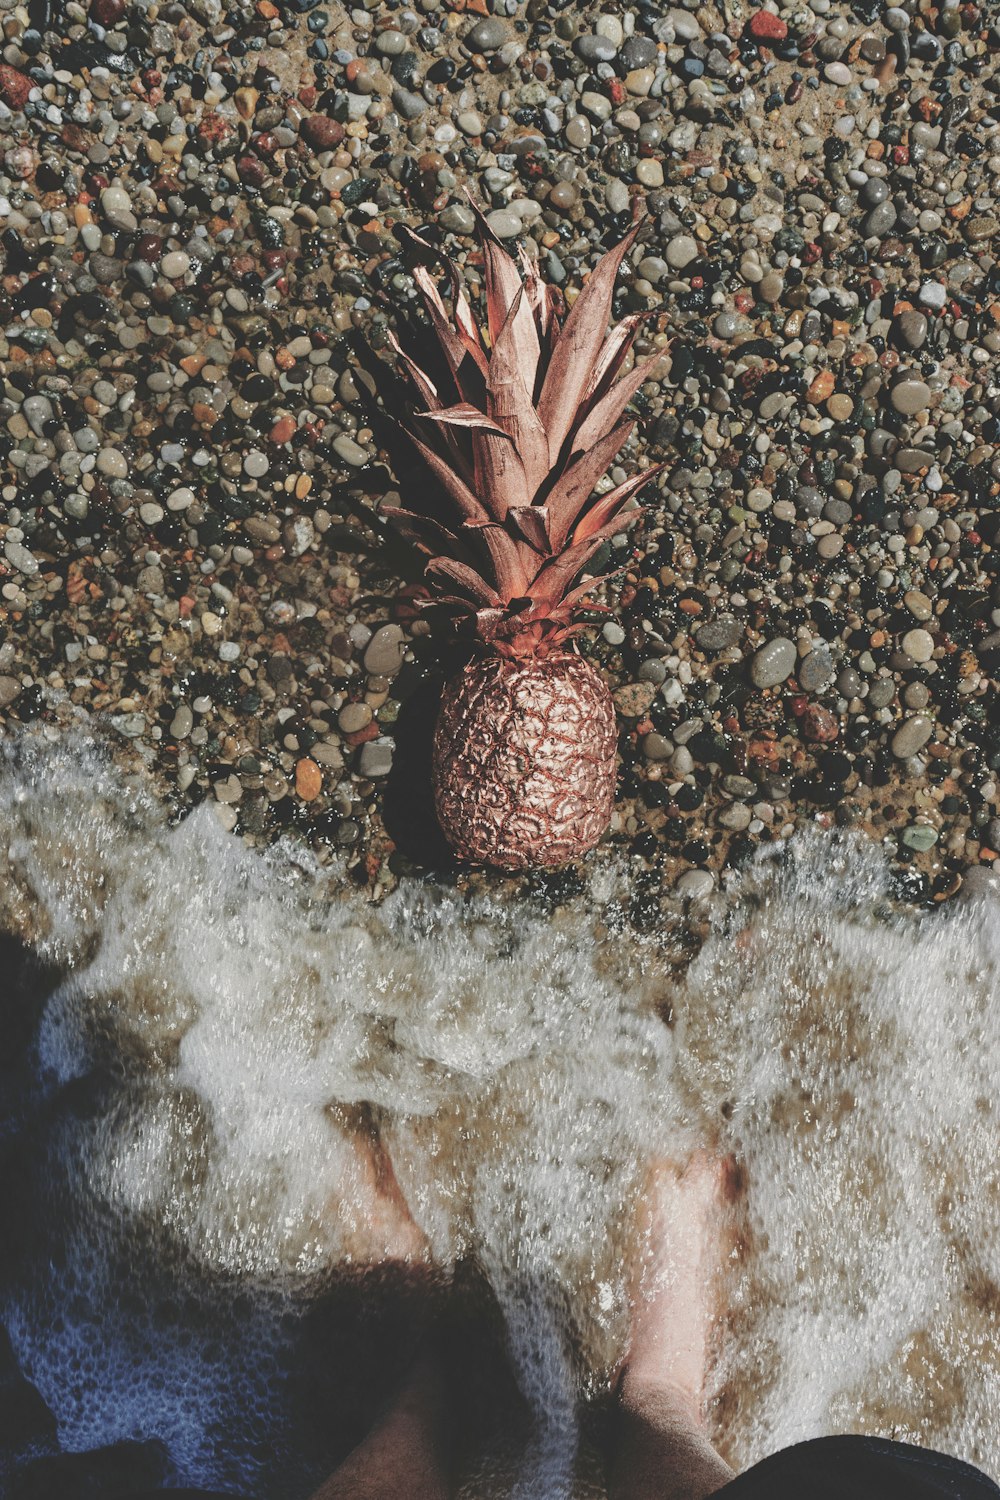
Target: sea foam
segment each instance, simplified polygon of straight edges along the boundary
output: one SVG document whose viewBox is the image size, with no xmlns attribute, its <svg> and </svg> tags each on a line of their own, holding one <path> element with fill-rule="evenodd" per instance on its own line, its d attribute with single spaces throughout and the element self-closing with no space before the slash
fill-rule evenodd
<svg viewBox="0 0 1000 1500">
<path fill-rule="evenodd" d="M 293 842 L 261 854 L 224 832 L 207 805 L 172 827 L 148 790 L 114 772 L 100 746 L 80 731 L 53 741 L 40 732 L 4 743 L 0 780 L 0 846 L 8 867 L 0 917 L 45 969 L 29 998 L 31 1083 L 6 1126 L 21 1142 L 22 1245 L 3 1280 L 3 1316 L 22 1367 L 56 1415 L 68 1451 L 136 1436 L 159 1438 L 180 1481 L 294 1496 L 321 1460 L 296 1454 L 292 1329 L 326 1274 L 379 1259 L 385 1245 L 369 1217 L 358 1120 L 376 1134 L 439 1268 L 471 1259 L 494 1288 L 518 1381 L 537 1418 L 516 1493 L 547 1500 L 571 1493 L 579 1391 L 597 1392 L 623 1351 L 635 1209 L 647 1160 L 666 1153 L 681 1160 L 699 1143 L 737 1154 L 748 1182 L 723 1289 L 730 1314 L 711 1392 L 718 1440 L 739 1467 L 788 1442 L 834 1430 L 877 1431 L 947 1448 L 1000 1474 L 1000 1138 L 997 1130 L 999 901 L 989 890 L 928 916 L 896 911 L 880 850 L 859 840 L 802 834 L 729 881 L 694 960 L 686 960 L 680 911 L 649 937 L 627 927 L 628 867 L 594 860 L 588 894 L 555 911 L 409 880 L 377 907 Z"/>
</svg>

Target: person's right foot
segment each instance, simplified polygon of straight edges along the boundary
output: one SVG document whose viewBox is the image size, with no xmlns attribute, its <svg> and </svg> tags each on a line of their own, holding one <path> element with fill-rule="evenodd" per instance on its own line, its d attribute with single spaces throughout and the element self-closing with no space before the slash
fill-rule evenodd
<svg viewBox="0 0 1000 1500">
<path fill-rule="evenodd" d="M 682 1173 L 669 1161 L 653 1164 L 646 1198 L 648 1258 L 637 1280 L 630 1343 L 621 1377 L 632 1385 L 653 1385 L 673 1393 L 692 1419 L 700 1423 L 713 1309 L 712 1283 L 722 1264 L 721 1206 L 735 1195 L 735 1176 L 732 1159 L 718 1159 L 698 1151 Z"/>
</svg>

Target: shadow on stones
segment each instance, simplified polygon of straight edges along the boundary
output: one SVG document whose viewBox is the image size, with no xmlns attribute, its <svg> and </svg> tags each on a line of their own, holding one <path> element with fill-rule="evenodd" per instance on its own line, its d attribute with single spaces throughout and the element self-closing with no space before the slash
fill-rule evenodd
<svg viewBox="0 0 1000 1500">
<path fill-rule="evenodd" d="M 454 860 L 436 817 L 432 785 L 432 747 L 442 688 L 441 680 L 427 680 L 404 701 L 395 725 L 395 750 L 392 769 L 384 790 L 382 810 L 385 827 L 401 856 L 419 869 L 439 873 L 454 869 Z"/>
</svg>

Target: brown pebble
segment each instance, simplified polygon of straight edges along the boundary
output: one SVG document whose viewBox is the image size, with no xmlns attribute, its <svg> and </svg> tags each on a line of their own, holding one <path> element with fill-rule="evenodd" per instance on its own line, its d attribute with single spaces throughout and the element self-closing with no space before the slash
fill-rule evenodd
<svg viewBox="0 0 1000 1500">
<path fill-rule="evenodd" d="M 832 371 L 820 371 L 813 379 L 807 390 L 807 398 L 810 403 L 817 405 L 824 401 L 832 394 L 835 384 L 835 377 Z"/>
<path fill-rule="evenodd" d="M 304 757 L 297 762 L 295 779 L 296 791 L 299 797 L 304 801 L 312 801 L 318 797 L 322 789 L 322 773 L 317 763 L 309 757 Z"/>
</svg>

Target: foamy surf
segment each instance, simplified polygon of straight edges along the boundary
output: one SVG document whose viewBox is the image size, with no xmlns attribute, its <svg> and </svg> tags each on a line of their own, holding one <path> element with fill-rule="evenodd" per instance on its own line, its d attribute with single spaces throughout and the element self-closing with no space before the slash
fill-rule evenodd
<svg viewBox="0 0 1000 1500">
<path fill-rule="evenodd" d="M 727 1273 L 732 1322 L 717 1374 L 714 1409 L 722 1449 L 740 1467 L 783 1444 L 830 1430 L 877 1431 L 946 1448 L 1000 1474 L 1000 1175 L 995 1096 L 1000 902 L 990 891 L 929 916 L 895 911 L 880 851 L 859 841 L 802 836 L 730 883 L 695 960 L 681 966 L 680 912 L 655 937 L 638 938 L 619 917 L 628 904 L 628 870 L 595 861 L 587 896 L 553 913 L 409 882 L 376 908 L 294 843 L 257 853 L 223 831 L 207 806 L 172 828 L 148 791 L 112 770 L 99 746 L 80 731 L 52 741 L 42 731 L 5 743 L 0 778 L 0 844 L 8 869 L 0 917 L 46 968 L 27 1006 L 34 1077 L 9 1119 L 30 1170 L 21 1173 L 24 1223 L 49 1223 L 57 1268 L 42 1275 L 29 1253 L 11 1255 L 1 1310 L 21 1365 L 58 1419 L 60 1444 L 71 1451 L 136 1436 L 161 1438 L 179 1481 L 295 1495 L 320 1458 L 296 1450 L 294 1335 L 325 1273 L 376 1255 L 353 1138 L 359 1108 L 375 1122 L 407 1201 L 442 1268 L 471 1256 L 488 1276 L 508 1324 L 511 1358 L 537 1419 L 516 1492 L 547 1500 L 572 1492 L 578 1388 L 597 1390 L 622 1349 L 631 1218 L 645 1158 L 708 1139 L 746 1162 L 745 1256 Z M 163 1297 L 121 1296 L 123 1268 L 138 1261 Z"/>
</svg>

